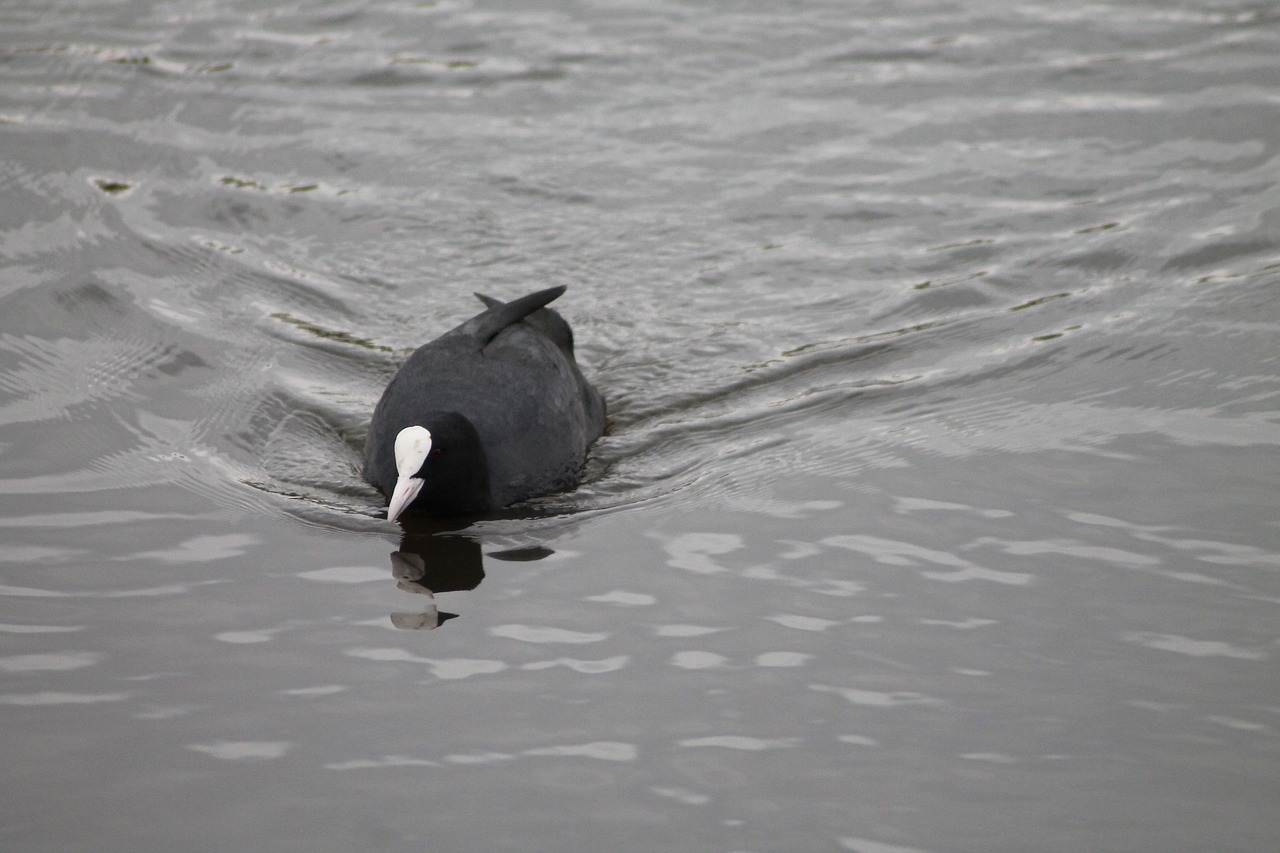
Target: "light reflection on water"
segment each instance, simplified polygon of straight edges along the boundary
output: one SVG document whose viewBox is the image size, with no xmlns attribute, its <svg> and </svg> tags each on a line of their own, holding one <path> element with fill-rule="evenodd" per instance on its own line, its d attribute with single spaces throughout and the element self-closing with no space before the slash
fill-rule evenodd
<svg viewBox="0 0 1280 853">
<path fill-rule="evenodd" d="M 1277 589 L 1276 103 L 1277 20 L 1256 5 L 962 8 L 934 4 L 524 8 L 451 3 L 353 9 L 129 4 L 9 6 L 0 35 L 6 98 L 0 113 L 0 694 L 6 783 L 0 846 L 26 850 L 107 849 L 683 849 L 1014 850 L 1269 848 L 1275 837 Z M 585 487 L 462 529 L 390 527 L 356 471 L 369 410 L 403 354 L 476 309 L 471 291 L 509 295 L 560 282 L 582 361 L 609 397 L 610 430 L 591 455 Z"/>
</svg>

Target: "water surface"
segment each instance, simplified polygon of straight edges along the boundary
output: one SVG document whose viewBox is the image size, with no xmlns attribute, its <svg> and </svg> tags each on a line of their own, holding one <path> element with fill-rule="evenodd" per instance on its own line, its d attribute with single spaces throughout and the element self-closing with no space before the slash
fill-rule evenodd
<svg viewBox="0 0 1280 853">
<path fill-rule="evenodd" d="M 213 3 L 9 2 L 0 13 L 0 511 L 0 847 L 25 850 L 822 850 L 885 851 L 1271 850 L 1280 834 L 1280 533 L 1277 315 L 1280 308 L 1280 16 L 1262 4 L 842 3 Z M 459 530 L 390 527 L 356 471 L 369 411 L 403 355 L 478 310 L 473 290 L 508 298 L 559 283 L 584 367 L 605 392 L 612 414 L 580 489 Z"/>
</svg>

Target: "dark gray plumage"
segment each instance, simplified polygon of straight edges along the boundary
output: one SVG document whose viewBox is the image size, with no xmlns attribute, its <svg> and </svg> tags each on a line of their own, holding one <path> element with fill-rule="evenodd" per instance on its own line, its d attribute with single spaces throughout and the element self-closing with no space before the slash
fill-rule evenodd
<svg viewBox="0 0 1280 853">
<path fill-rule="evenodd" d="M 561 316 L 545 306 L 565 292 L 564 286 L 543 290 L 505 304 L 477 293 L 488 309 L 412 353 L 389 383 L 375 409 L 365 446 L 363 476 L 389 499 L 389 519 L 415 513 L 443 517 L 484 514 L 528 498 L 576 487 L 587 450 L 603 431 L 605 408 L 602 397 L 581 373 L 574 358 L 572 332 Z"/>
</svg>

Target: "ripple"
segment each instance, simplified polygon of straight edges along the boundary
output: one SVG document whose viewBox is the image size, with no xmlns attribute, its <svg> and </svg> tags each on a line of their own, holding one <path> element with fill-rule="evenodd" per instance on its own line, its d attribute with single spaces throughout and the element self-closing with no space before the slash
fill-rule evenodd
<svg viewBox="0 0 1280 853">
<path fill-rule="evenodd" d="M 27 694 L 0 694 L 0 704 L 35 707 L 62 705 L 77 705 L 122 702 L 131 696 L 127 693 L 81 693 L 46 691 Z"/>
<path fill-rule="evenodd" d="M 730 571 L 716 562 L 712 557 L 730 553 L 743 547 L 743 538 L 736 534 L 712 533 L 686 533 L 674 537 L 664 543 L 664 548 L 670 556 L 667 565 L 699 574 L 720 574 Z"/>
<path fill-rule="evenodd" d="M 523 642 L 539 644 L 581 644 L 599 642 L 606 639 L 611 635 L 601 632 L 582 632 L 552 627 L 510 624 L 496 626 L 490 629 L 490 635 L 517 640 Z"/>
<path fill-rule="evenodd" d="M 858 837 L 844 837 L 839 840 L 842 847 L 855 853 L 930 853 L 926 849 L 910 846 L 886 843 Z"/>
<path fill-rule="evenodd" d="M 325 764 L 326 769 L 337 770 L 352 770 L 383 769 L 407 767 L 440 767 L 440 762 L 434 760 L 414 758 L 406 756 L 391 755 L 376 759 L 359 759 L 342 762 L 334 762 Z"/>
<path fill-rule="evenodd" d="M 954 570 L 946 572 L 925 571 L 921 573 L 923 577 L 946 582 L 987 581 L 1010 585 L 1025 585 L 1031 582 L 1031 574 L 988 569 L 946 552 L 917 545 L 863 534 L 849 534 L 828 537 L 821 540 L 823 544 L 867 554 L 880 563 L 897 566 L 919 566 L 923 563 L 945 566 Z"/>
<path fill-rule="evenodd" d="M 67 593 L 60 591 L 29 587 L 22 587 L 0 584 L 0 595 L 15 597 L 35 597 L 39 598 L 56 597 L 67 597 Z"/>
<path fill-rule="evenodd" d="M 71 633 L 84 630 L 86 626 L 70 626 L 0 623 L 0 633 L 27 634 L 62 633 Z"/>
<path fill-rule="evenodd" d="M 809 689 L 821 692 L 831 693 L 840 696 L 853 705 L 884 708 L 917 705 L 937 705 L 940 701 L 919 693 L 906 691 L 886 692 L 855 688 L 844 688 L 819 684 L 812 684 Z"/>
<path fill-rule="evenodd" d="M 142 398 L 136 388 L 136 374 L 164 367 L 174 358 L 170 346 L 147 340 L 100 340 L 86 341 L 67 339 L 55 341 L 0 335 L 0 353 L 9 352 L 18 360 L 18 366 L 0 374 L 0 393 L 11 394 L 14 400 L 0 408 L 0 418 L 6 423 L 41 422 L 70 416 L 77 407 L 116 400 L 139 402 Z"/>
<path fill-rule="evenodd" d="M 1227 728 L 1235 731 L 1252 732 L 1263 732 L 1270 733 L 1272 730 L 1270 726 L 1250 721 L 1218 715 L 1209 715 L 1204 718 L 1206 722 L 1210 722 Z"/>
<path fill-rule="evenodd" d="M 442 680 L 457 680 L 479 675 L 493 674 L 507 669 L 509 665 L 503 661 L 488 659 L 455 658 L 447 659 L 435 659 L 418 656 L 399 648 L 371 648 L 347 650 L 346 654 L 352 657 L 379 662 L 410 663 L 427 666 L 433 676 Z"/>
<path fill-rule="evenodd" d="M 796 747 L 802 743 L 802 738 L 792 737 L 769 739 L 735 735 L 721 735 L 687 739 L 679 741 L 678 746 L 689 748 L 711 747 L 745 751 L 760 751 Z"/>
<path fill-rule="evenodd" d="M 1059 554 L 1083 560 L 1102 562 L 1125 567 L 1145 567 L 1158 565 L 1162 562 L 1159 558 L 1144 554 L 1068 540 L 1038 541 L 1005 541 L 987 538 L 974 541 L 975 546 L 989 543 L 994 544 L 1005 553 L 1021 556 L 1049 554 Z"/>
<path fill-rule="evenodd" d="M 120 589 L 102 590 L 84 589 L 70 592 L 29 587 L 20 587 L 0 584 L 0 596 L 43 598 L 71 598 L 114 599 L 143 598 L 185 595 L 198 586 L 221 583 L 219 580 L 207 580 L 189 584 L 177 584 L 129 589 Z"/>
<path fill-rule="evenodd" d="M 297 573 L 296 576 L 304 579 L 323 583 L 354 584 L 365 583 L 374 581 L 385 582 L 388 576 L 384 570 L 365 566 L 338 566 L 312 570 Z"/>
<path fill-rule="evenodd" d="M 655 635 L 661 637 L 667 637 L 684 638 L 702 636 L 730 630 L 730 628 L 722 627 L 703 626 L 686 624 L 668 624 L 655 626 L 654 631 Z"/>
<path fill-rule="evenodd" d="M 230 559 L 242 556 L 261 541 L 257 537 L 246 534 L 224 534 L 222 535 L 200 535 L 189 538 L 172 549 L 138 552 L 131 555 L 129 559 L 139 560 L 146 559 L 169 564 L 180 564 L 209 562 Z"/>
<path fill-rule="evenodd" d="M 815 656 L 805 653 L 777 651 L 762 653 L 755 658 L 755 665 L 762 667 L 775 668 L 803 666 Z"/>
<path fill-rule="evenodd" d="M 237 645 L 265 643 L 273 641 L 277 635 L 286 629 L 261 629 L 263 630 L 221 632 L 215 635 L 214 639 L 218 641 Z"/>
<path fill-rule="evenodd" d="M 648 791 L 656 795 L 675 800 L 685 805 L 696 806 L 706 805 L 712 798 L 708 795 L 699 793 L 685 788 L 662 786 L 651 786 Z"/>
<path fill-rule="evenodd" d="M 348 688 L 342 685 L 331 684 L 329 685 L 319 685 L 312 687 L 287 689 L 278 691 L 278 695 L 291 696 L 325 696 L 345 692 Z"/>
<path fill-rule="evenodd" d="M 992 752 L 975 752 L 973 753 L 965 753 L 958 755 L 961 759 L 991 764 L 1004 765 L 1010 765 L 1018 763 L 1018 758 L 1004 753 Z"/>
<path fill-rule="evenodd" d="M 528 671 L 537 671 L 562 666 L 583 674 L 600 674 L 617 671 L 627 666 L 630 660 L 629 656 L 620 655 L 597 660 L 584 660 L 568 658 L 560 658 L 552 660 L 533 662 L 522 665 L 521 669 Z"/>
<path fill-rule="evenodd" d="M 1125 641 L 1138 644 L 1153 649 L 1174 652 L 1194 658 L 1224 657 L 1242 660 L 1261 661 L 1270 658 L 1265 652 L 1243 648 L 1222 641 L 1197 640 L 1177 635 L 1142 632 L 1131 632 L 1122 636 Z"/>
<path fill-rule="evenodd" d="M 471 752 L 473 753 L 453 754 L 445 756 L 440 761 L 451 764 L 469 766 L 494 764 L 508 762 L 515 760 L 517 756 L 509 753 L 493 752 Z"/>
<path fill-rule="evenodd" d="M 525 750 L 521 755 L 536 756 L 567 757 L 580 757 L 598 760 L 623 762 L 636 760 L 640 751 L 634 744 L 614 741 L 597 741 L 582 744 L 562 745 Z"/>
<path fill-rule="evenodd" d="M 671 665 L 682 669 L 695 670 L 720 669 L 728 665 L 729 659 L 722 655 L 707 651 L 689 650 L 675 653 L 670 660 Z"/>
<path fill-rule="evenodd" d="M 449 754 L 437 759 L 421 758 L 398 755 L 389 755 L 374 759 L 360 759 L 325 764 L 326 768 L 336 770 L 388 769 L 410 767 L 436 768 L 445 764 L 456 766 L 483 766 L 507 764 L 523 757 L 544 758 L 582 758 L 613 762 L 629 762 L 638 759 L 639 749 L 635 744 L 617 741 L 592 741 L 592 742 L 535 747 L 517 753 L 488 750 Z"/>
<path fill-rule="evenodd" d="M 794 614 L 781 614 L 764 618 L 788 628 L 805 631 L 816 632 L 822 632 L 841 623 L 839 621 L 818 617 L 812 617 Z"/>
<path fill-rule="evenodd" d="M 649 606 L 657 603 L 657 597 L 646 593 L 631 592 L 624 590 L 615 590 L 608 593 L 582 598 L 586 601 L 613 604 L 621 606 Z"/>
<path fill-rule="evenodd" d="M 1014 516 L 1013 512 L 1007 510 L 978 508 L 966 504 L 911 497 L 900 496 L 895 498 L 897 511 L 904 512 L 939 511 L 956 511 L 972 514 L 991 519 L 1008 518 Z"/>
<path fill-rule="evenodd" d="M 45 528 L 80 528 L 92 526 L 125 525 L 140 522 L 162 520 L 191 520 L 196 516 L 159 511 L 98 510 L 81 512 L 50 513 L 33 516 L 17 516 L 0 519 L 0 527 Z M 0 558 L 12 561 L 50 559 L 64 560 L 78 556 L 84 552 L 66 549 L 17 547 L 6 546 L 5 553 Z"/>
<path fill-rule="evenodd" d="M 293 748 L 294 744 L 286 741 L 219 741 L 214 743 L 200 744 L 188 744 L 186 748 L 224 761 L 261 761 L 282 758 Z"/>
<path fill-rule="evenodd" d="M 97 664 L 102 658 L 101 653 L 87 652 L 57 652 L 55 653 L 40 653 L 0 657 L 0 670 L 11 673 L 41 672 L 48 671 L 67 671 L 79 669 Z"/>
</svg>

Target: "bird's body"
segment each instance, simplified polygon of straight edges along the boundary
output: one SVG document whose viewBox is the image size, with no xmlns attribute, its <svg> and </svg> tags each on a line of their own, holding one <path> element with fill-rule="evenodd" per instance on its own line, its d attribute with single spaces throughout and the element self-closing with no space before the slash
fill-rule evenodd
<svg viewBox="0 0 1280 853">
<path fill-rule="evenodd" d="M 575 488 L 587 450 L 604 429 L 604 401 L 576 366 L 570 327 L 557 313 L 544 307 L 565 291 L 557 286 L 505 304 L 481 295 L 488 309 L 412 353 L 388 385 L 374 411 L 364 452 L 363 477 L 390 499 L 389 519 L 412 512 L 440 517 L 484 514 L 534 496 Z"/>
</svg>

